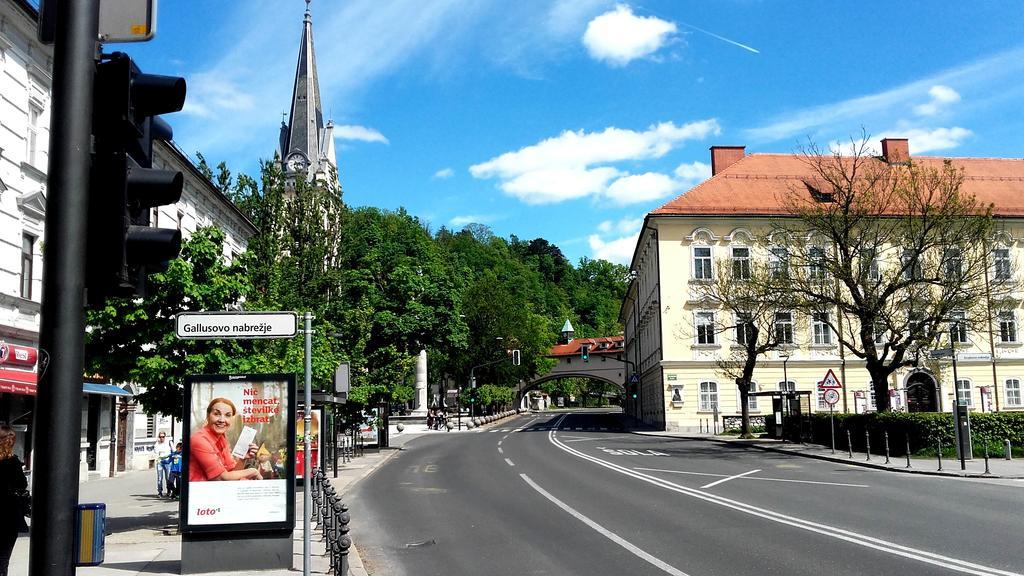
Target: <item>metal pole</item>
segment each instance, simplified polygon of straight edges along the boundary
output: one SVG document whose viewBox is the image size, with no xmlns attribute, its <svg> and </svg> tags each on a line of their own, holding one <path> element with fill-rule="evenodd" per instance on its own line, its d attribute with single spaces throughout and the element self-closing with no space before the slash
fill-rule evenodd
<svg viewBox="0 0 1024 576">
<path fill-rule="evenodd" d="M 304 455 L 303 482 L 304 486 L 303 505 L 303 576 L 309 576 L 311 568 L 311 547 L 310 534 L 311 528 L 310 515 L 312 506 L 310 489 L 311 465 L 311 449 L 312 444 L 311 431 L 312 424 L 311 371 L 311 324 L 313 316 L 308 310 L 304 315 L 305 337 L 304 363 Z"/>
<path fill-rule="evenodd" d="M 951 352 L 954 383 L 955 403 L 953 415 L 954 424 L 956 431 L 956 437 L 961 466 L 961 470 L 965 470 L 966 449 L 964 445 L 964 441 L 960 423 L 959 409 L 960 403 L 960 389 L 958 384 L 957 365 L 957 356 L 955 348 L 954 331 L 959 323 L 955 321 L 950 328 L 950 348 Z"/>
<path fill-rule="evenodd" d="M 47 176 L 48 203 L 45 221 L 45 244 L 48 248 L 44 261 L 40 337 L 41 363 L 34 419 L 33 516 L 29 556 L 29 573 L 35 576 L 74 575 L 73 556 L 80 453 L 80 404 L 84 358 L 84 279 L 85 275 L 93 95 L 99 0 L 62 1 L 58 2 L 54 52 L 52 117 L 49 148 L 50 160 Z"/>
<path fill-rule="evenodd" d="M 831 444 L 831 453 L 835 455 L 835 448 L 834 411 L 834 405 L 830 404 L 830 422 Z"/>
</svg>

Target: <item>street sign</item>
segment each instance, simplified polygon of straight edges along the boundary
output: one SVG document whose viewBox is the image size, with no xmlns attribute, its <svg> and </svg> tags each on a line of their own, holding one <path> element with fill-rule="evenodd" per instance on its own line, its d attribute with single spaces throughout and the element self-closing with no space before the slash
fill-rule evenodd
<svg viewBox="0 0 1024 576">
<path fill-rule="evenodd" d="M 829 388 L 824 390 L 823 397 L 824 401 L 831 406 L 833 406 L 839 402 L 840 396 L 839 392 L 833 388 Z"/>
<path fill-rule="evenodd" d="M 293 312 L 274 311 L 270 312 L 229 312 L 186 312 L 175 315 L 176 336 L 180 339 L 256 339 L 289 338 L 297 335 L 297 314 Z"/>
<path fill-rule="evenodd" d="M 932 359 L 944 359 L 952 357 L 952 351 L 949 349 L 934 349 L 929 352 L 929 357 Z"/>
<path fill-rule="evenodd" d="M 458 394 L 458 390 L 456 389 L 449 389 L 446 391 L 448 395 L 456 395 Z"/>
<path fill-rule="evenodd" d="M 841 389 L 842 385 L 831 369 L 829 369 L 825 377 L 822 381 L 818 383 L 818 388 L 823 390 L 834 389 Z"/>
<path fill-rule="evenodd" d="M 344 400 L 342 401 L 347 403 L 347 397 L 350 390 L 350 367 L 348 363 L 339 363 L 336 369 L 334 377 L 334 386 L 336 395 Z"/>
<path fill-rule="evenodd" d="M 963 361 L 989 361 L 992 359 L 992 355 L 988 353 L 966 352 L 962 352 L 957 355 L 958 360 Z"/>
<path fill-rule="evenodd" d="M 632 384 L 637 384 L 640 382 L 640 378 L 638 374 L 635 373 L 630 376 L 629 383 Z"/>
</svg>

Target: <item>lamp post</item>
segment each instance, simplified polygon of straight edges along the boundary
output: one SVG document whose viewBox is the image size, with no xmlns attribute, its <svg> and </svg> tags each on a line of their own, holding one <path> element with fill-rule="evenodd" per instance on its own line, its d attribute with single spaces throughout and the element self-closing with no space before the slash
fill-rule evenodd
<svg viewBox="0 0 1024 576">
<path fill-rule="evenodd" d="M 783 392 L 789 392 L 789 385 L 787 365 L 789 359 L 791 355 L 788 351 L 783 350 L 779 352 L 779 357 L 783 359 L 784 380 L 783 383 Z M 782 430 L 783 425 L 782 420 L 783 411 L 786 403 L 785 400 L 786 396 L 783 394 L 780 399 L 781 401 L 780 411 L 776 412 L 776 421 L 777 431 L 785 442 L 785 436 Z"/>
<path fill-rule="evenodd" d="M 960 320 L 952 319 L 950 325 L 950 350 L 952 362 L 954 385 L 954 424 L 960 461 L 962 470 L 966 469 L 965 461 L 968 457 L 966 453 L 971 450 L 969 409 L 964 402 L 962 410 L 961 395 L 957 370 L 957 354 L 955 348 L 955 333 L 959 331 Z"/>
</svg>

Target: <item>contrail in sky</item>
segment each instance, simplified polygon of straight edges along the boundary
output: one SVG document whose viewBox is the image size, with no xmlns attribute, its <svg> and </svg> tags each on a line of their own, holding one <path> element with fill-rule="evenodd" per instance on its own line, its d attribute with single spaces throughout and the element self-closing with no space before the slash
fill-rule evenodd
<svg viewBox="0 0 1024 576">
<path fill-rule="evenodd" d="M 734 45 L 756 54 L 760 54 L 759 50 L 716 34 L 711 32 L 689 24 L 682 22 L 678 23 L 687 27 L 715 38 Z"/>
</svg>

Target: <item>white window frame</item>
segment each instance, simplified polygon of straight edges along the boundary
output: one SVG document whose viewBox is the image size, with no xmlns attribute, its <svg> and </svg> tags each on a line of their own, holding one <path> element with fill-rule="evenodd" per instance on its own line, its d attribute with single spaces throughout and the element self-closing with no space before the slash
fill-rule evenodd
<svg viewBox="0 0 1024 576">
<path fill-rule="evenodd" d="M 698 391 L 699 395 L 698 412 L 715 412 L 718 405 L 718 387 L 716 381 L 703 381 L 699 383 Z"/>
<path fill-rule="evenodd" d="M 964 311 L 952 311 L 949 315 L 957 321 L 951 322 L 947 326 L 950 336 L 955 344 L 970 344 L 970 339 Z"/>
<path fill-rule="evenodd" d="M 735 332 L 734 337 L 737 345 L 742 346 L 746 346 L 748 340 L 753 337 L 752 331 L 752 327 L 748 327 L 747 321 L 749 320 L 752 324 L 752 314 L 743 312 L 735 314 Z"/>
<path fill-rule="evenodd" d="M 37 163 L 40 155 L 41 121 L 43 113 L 43 109 L 41 105 L 34 100 L 30 100 L 27 121 L 26 150 L 26 163 L 34 167 L 38 167 Z"/>
<path fill-rule="evenodd" d="M 781 392 L 796 392 L 796 382 L 792 380 L 784 380 L 777 383 L 777 390 Z"/>
<path fill-rule="evenodd" d="M 820 388 L 816 388 L 817 405 L 817 409 L 821 411 L 829 411 L 830 406 L 825 400 L 825 390 Z"/>
<path fill-rule="evenodd" d="M 732 272 L 734 280 L 750 280 L 752 275 L 751 270 L 751 249 L 747 246 L 733 246 L 730 251 L 731 255 Z M 746 255 L 737 255 L 737 251 L 745 251 Z"/>
<path fill-rule="evenodd" d="M 993 269 L 993 279 L 997 282 L 1004 282 L 1012 279 L 1012 262 L 1009 248 L 1002 247 L 992 249 Z"/>
<path fill-rule="evenodd" d="M 694 311 L 694 344 L 698 346 L 712 346 L 717 344 L 716 338 L 715 319 L 715 312 L 706 310 Z"/>
<path fill-rule="evenodd" d="M 972 388 L 972 381 L 967 378 L 961 378 L 956 381 L 956 388 L 954 398 L 954 404 L 958 405 L 960 399 L 966 399 L 966 406 L 969 408 L 973 408 Z"/>
<path fill-rule="evenodd" d="M 828 323 L 829 314 L 826 310 L 812 313 L 813 341 L 814 345 L 823 346 L 829 346 L 833 344 L 832 331 Z"/>
<path fill-rule="evenodd" d="M 781 246 L 774 246 L 769 251 L 769 265 L 771 275 L 776 278 L 785 278 L 789 276 L 789 265 L 790 257 L 788 248 Z"/>
<path fill-rule="evenodd" d="M 943 277 L 947 280 L 957 280 L 963 275 L 963 252 L 958 248 L 946 248 L 943 255 Z"/>
<path fill-rule="evenodd" d="M 867 401 L 865 410 L 868 412 L 877 412 L 877 399 L 876 399 L 874 386 L 872 381 L 869 381 L 866 393 L 866 397 Z"/>
<path fill-rule="evenodd" d="M 862 255 L 862 263 L 867 265 L 867 272 L 866 276 L 868 280 L 876 282 L 880 280 L 880 267 L 877 252 L 874 248 L 867 248 Z"/>
<path fill-rule="evenodd" d="M 808 266 L 807 271 L 809 279 L 824 281 L 828 278 L 827 270 L 825 266 L 828 256 L 827 250 L 823 247 L 817 246 L 811 246 L 808 250 Z"/>
<path fill-rule="evenodd" d="M 900 257 L 901 265 L 904 269 L 902 276 L 907 280 L 919 279 L 923 276 L 923 272 L 921 262 L 921 255 L 910 249 L 904 249 Z M 908 266 L 913 259 L 913 264 Z"/>
<path fill-rule="evenodd" d="M 1017 331 L 1015 312 L 1012 310 L 1003 310 L 998 312 L 997 317 L 999 325 L 999 339 L 1000 343 L 1019 343 L 1019 339 Z"/>
<path fill-rule="evenodd" d="M 1005 405 L 1008 407 L 1024 407 L 1024 396 L 1022 396 L 1021 383 L 1020 379 L 1016 378 L 1009 378 L 1004 381 L 1004 389 Z"/>
<path fill-rule="evenodd" d="M 752 381 L 749 383 L 748 398 L 747 397 L 748 405 L 748 412 L 759 412 L 758 404 L 757 399 L 758 401 L 758 396 L 751 396 L 750 393 L 758 392 L 758 387 L 757 382 Z M 737 404 L 739 405 L 742 399 L 740 398 Z"/>
<path fill-rule="evenodd" d="M 775 313 L 773 320 L 773 329 L 775 332 L 775 339 L 777 344 L 786 345 L 792 345 L 794 342 L 794 320 L 792 311 L 780 311 Z M 788 334 L 782 333 L 788 337 L 786 339 L 780 338 L 780 330 L 786 331 L 788 325 Z M 788 320 L 780 320 L 780 315 L 788 315 Z"/>
<path fill-rule="evenodd" d="M 714 279 L 713 264 L 714 251 L 712 246 L 708 245 L 693 245 L 691 248 L 693 269 L 692 274 L 693 279 L 699 281 L 710 281 Z M 698 256 L 698 250 L 707 250 L 707 256 L 702 255 Z"/>
<path fill-rule="evenodd" d="M 887 341 L 887 332 L 885 323 L 876 321 L 872 328 L 873 340 L 875 346 L 883 346 Z"/>
</svg>

